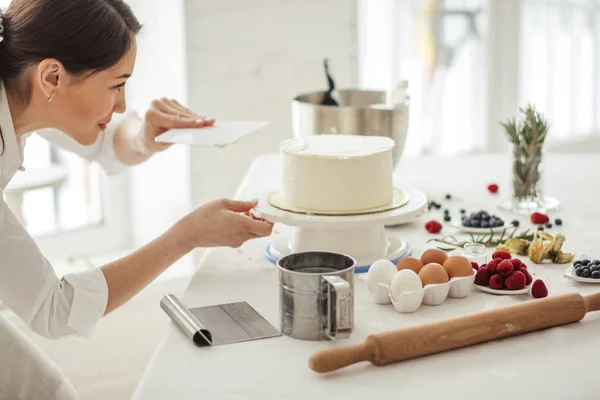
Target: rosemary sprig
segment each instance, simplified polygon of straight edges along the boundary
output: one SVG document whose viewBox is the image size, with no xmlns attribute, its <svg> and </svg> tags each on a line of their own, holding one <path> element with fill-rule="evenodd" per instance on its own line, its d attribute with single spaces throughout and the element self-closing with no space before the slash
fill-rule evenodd
<svg viewBox="0 0 600 400">
<path fill-rule="evenodd" d="M 517 232 L 518 228 L 511 229 L 506 228 L 501 231 L 501 235 L 495 239 L 495 234 L 491 228 L 490 233 L 477 237 L 472 234 L 469 234 L 471 240 L 461 241 L 450 235 L 444 236 L 440 238 L 433 238 L 428 240 L 427 243 L 434 242 L 447 246 L 453 246 L 451 247 L 444 247 L 438 246 L 438 248 L 446 252 L 455 250 L 458 248 L 464 248 L 464 246 L 470 243 L 479 243 L 484 245 L 487 247 L 495 247 L 506 242 L 508 239 L 515 238 L 532 241 L 535 235 L 527 230 L 518 234 Z"/>
<path fill-rule="evenodd" d="M 542 159 L 542 151 L 544 142 L 548 132 L 548 124 L 546 120 L 531 104 L 526 107 L 519 110 L 523 116 L 523 121 L 518 121 L 514 118 L 510 119 L 506 122 L 501 124 L 505 130 L 508 138 L 512 145 L 513 155 L 513 185 L 515 197 L 521 200 L 536 199 L 542 195 L 538 191 L 538 183 L 540 179 L 540 166 Z"/>
</svg>

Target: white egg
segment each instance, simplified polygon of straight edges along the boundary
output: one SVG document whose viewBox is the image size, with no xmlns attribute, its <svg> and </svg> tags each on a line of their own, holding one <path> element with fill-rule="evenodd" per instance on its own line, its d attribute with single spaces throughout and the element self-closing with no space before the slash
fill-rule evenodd
<svg viewBox="0 0 600 400">
<path fill-rule="evenodd" d="M 391 283 L 391 294 L 394 299 L 399 299 L 401 293 L 406 292 L 413 292 L 422 289 L 422 284 L 421 280 L 418 275 L 413 270 L 406 269 L 397 272 L 394 276 Z"/>
<path fill-rule="evenodd" d="M 370 266 L 367 276 L 367 285 L 376 302 L 384 304 L 391 302 L 388 295 L 389 293 L 389 289 L 385 287 L 381 286 L 381 284 L 386 285 L 389 287 L 394 276 L 397 272 L 396 266 L 391 261 L 385 260 L 378 260 Z"/>
</svg>

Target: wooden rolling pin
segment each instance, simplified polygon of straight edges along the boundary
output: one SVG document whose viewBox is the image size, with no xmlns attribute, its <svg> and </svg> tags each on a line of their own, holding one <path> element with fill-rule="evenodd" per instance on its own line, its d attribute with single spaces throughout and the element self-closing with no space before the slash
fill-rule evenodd
<svg viewBox="0 0 600 400">
<path fill-rule="evenodd" d="M 581 320 L 587 312 L 600 310 L 600 293 L 584 296 L 574 293 L 531 301 L 520 304 L 419 326 L 369 335 L 363 344 L 322 350 L 311 356 L 309 363 L 311 369 L 321 373 L 333 371 L 361 361 L 369 361 L 376 365 L 382 365 L 472 345 L 555 326 L 563 325 Z"/>
</svg>

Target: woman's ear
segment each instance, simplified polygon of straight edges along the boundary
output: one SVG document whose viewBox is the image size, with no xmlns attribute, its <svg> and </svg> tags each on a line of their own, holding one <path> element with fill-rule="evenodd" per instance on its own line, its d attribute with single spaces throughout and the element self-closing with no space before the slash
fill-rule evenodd
<svg viewBox="0 0 600 400">
<path fill-rule="evenodd" d="M 36 75 L 36 80 L 41 91 L 46 98 L 51 99 L 60 91 L 61 86 L 64 86 L 66 73 L 62 64 L 58 60 L 52 59 L 45 59 L 38 64 Z"/>
</svg>

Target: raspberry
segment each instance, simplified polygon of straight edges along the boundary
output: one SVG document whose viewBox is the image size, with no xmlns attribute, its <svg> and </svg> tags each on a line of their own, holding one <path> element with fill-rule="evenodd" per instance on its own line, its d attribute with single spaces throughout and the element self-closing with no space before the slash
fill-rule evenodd
<svg viewBox="0 0 600 400">
<path fill-rule="evenodd" d="M 524 288 L 526 285 L 526 279 L 525 275 L 521 272 L 520 271 L 516 271 L 514 272 L 513 272 L 507 277 L 505 281 L 505 285 L 508 290 L 518 290 Z"/>
<path fill-rule="evenodd" d="M 511 254 L 507 252 L 503 251 L 495 251 L 492 255 L 492 259 L 501 258 L 499 259 L 507 260 L 512 258 Z"/>
<path fill-rule="evenodd" d="M 506 276 L 510 274 L 514 271 L 514 267 L 511 261 L 509 260 L 505 260 L 501 261 L 497 268 L 497 273 Z"/>
<path fill-rule="evenodd" d="M 547 215 L 537 212 L 536 212 L 532 214 L 530 218 L 532 223 L 540 225 L 549 222 L 549 218 Z"/>
<path fill-rule="evenodd" d="M 496 275 L 491 276 L 489 282 L 489 287 L 493 289 L 502 289 L 504 285 L 503 277 L 498 274 L 494 274 Z"/>
<path fill-rule="evenodd" d="M 520 273 L 521 271 L 524 275 L 526 279 L 526 286 L 531 284 L 533 280 L 531 274 L 526 270 L 528 269 L 520 269 Z"/>
<path fill-rule="evenodd" d="M 479 265 L 475 262 L 471 262 L 472 268 L 476 270 L 477 272 L 480 268 Z"/>
<path fill-rule="evenodd" d="M 487 286 L 489 285 L 490 275 L 488 271 L 485 267 L 481 267 L 477 272 L 476 274 L 474 283 L 481 286 Z"/>
<path fill-rule="evenodd" d="M 518 259 L 515 258 L 510 260 L 515 270 L 519 270 L 521 266 L 522 265 L 523 265 L 522 261 L 519 259 Z"/>
<path fill-rule="evenodd" d="M 542 298 L 547 296 L 548 295 L 548 291 L 543 281 L 538 279 L 533 284 L 531 292 L 534 298 Z"/>
<path fill-rule="evenodd" d="M 501 259 L 494 259 L 488 263 L 487 264 L 487 268 L 491 275 L 493 275 L 497 273 L 497 268 L 501 261 L 504 261 Z"/>
<path fill-rule="evenodd" d="M 438 222 L 434 220 L 431 220 L 425 224 L 425 228 L 428 232 L 433 233 L 437 233 L 441 231 L 442 227 L 442 225 Z"/>
<path fill-rule="evenodd" d="M 499 188 L 497 184 L 489 184 L 487 188 L 489 192 L 493 193 L 497 193 Z"/>
</svg>

